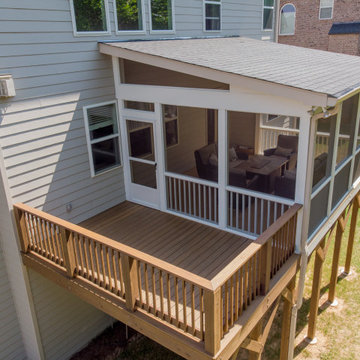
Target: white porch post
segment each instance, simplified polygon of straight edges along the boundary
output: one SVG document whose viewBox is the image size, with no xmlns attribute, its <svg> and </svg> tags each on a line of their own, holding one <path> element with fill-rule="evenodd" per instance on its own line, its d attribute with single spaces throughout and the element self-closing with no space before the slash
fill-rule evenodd
<svg viewBox="0 0 360 360">
<path fill-rule="evenodd" d="M 218 204 L 219 202 L 219 225 L 222 229 L 226 228 L 227 216 L 226 193 L 227 172 L 227 152 L 226 154 L 227 146 L 227 118 L 225 109 L 219 109 L 218 112 L 218 171 L 219 199 Z"/>
</svg>

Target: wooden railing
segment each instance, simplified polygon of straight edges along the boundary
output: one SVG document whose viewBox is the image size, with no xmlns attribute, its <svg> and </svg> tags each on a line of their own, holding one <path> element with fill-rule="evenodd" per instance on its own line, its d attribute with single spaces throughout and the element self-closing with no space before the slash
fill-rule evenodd
<svg viewBox="0 0 360 360">
<path fill-rule="evenodd" d="M 123 244 L 23 204 L 16 204 L 14 207 L 23 253 L 31 253 L 45 259 L 59 268 L 70 278 L 84 278 L 100 291 L 110 292 L 131 311 L 141 309 L 162 321 L 172 325 L 186 333 L 204 341 L 205 350 L 214 355 L 219 350 L 221 338 L 225 335 L 255 298 L 268 292 L 270 280 L 294 252 L 297 213 L 301 206 L 296 204 L 288 210 L 257 239 L 210 281 L 197 275 Z"/>
<path fill-rule="evenodd" d="M 167 208 L 172 211 L 179 213 L 211 223 L 218 223 L 218 184 L 216 183 L 197 178 L 193 180 L 192 179 L 182 175 L 166 173 L 167 204 Z"/>
<path fill-rule="evenodd" d="M 294 201 L 289 199 L 263 193 L 258 193 L 241 188 L 233 187 L 227 187 L 228 212 L 227 225 L 229 228 L 237 231 L 255 236 L 259 236 L 261 234 L 281 217 L 294 203 Z"/>
</svg>

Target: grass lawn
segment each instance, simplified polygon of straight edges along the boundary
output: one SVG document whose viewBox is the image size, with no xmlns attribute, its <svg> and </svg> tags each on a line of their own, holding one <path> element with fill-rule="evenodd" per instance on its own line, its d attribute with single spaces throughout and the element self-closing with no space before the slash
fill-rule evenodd
<svg viewBox="0 0 360 360">
<path fill-rule="evenodd" d="M 326 303 L 330 278 L 334 240 L 329 249 L 323 269 L 322 284 L 319 315 L 317 325 L 317 335 L 318 343 L 314 345 L 307 344 L 304 340 L 307 330 L 307 324 L 310 305 L 312 278 L 314 266 L 314 256 L 312 256 L 308 268 L 303 305 L 298 314 L 296 345 L 294 359 L 299 360 L 309 359 L 314 360 L 360 360 L 360 289 L 359 285 L 360 277 L 360 217 L 359 215 L 358 228 L 355 241 L 352 263 L 352 274 L 344 278 L 339 272 L 336 295 L 339 305 L 335 308 L 331 307 Z M 108 354 L 105 349 L 110 350 L 113 336 L 114 347 L 120 336 L 114 330 L 112 335 L 107 331 L 106 336 L 104 354 L 96 357 L 96 359 L 117 360 L 181 360 L 182 358 L 139 334 L 134 334 L 125 347 L 119 347 Z M 271 330 L 262 359 L 267 360 L 277 360 L 279 356 L 282 306 L 280 306 Z M 349 227 L 348 226 L 344 235 L 341 250 L 340 265 L 344 267 Z M 95 345 L 95 349 L 101 347 L 104 342 L 100 336 L 89 345 L 88 353 L 94 356 L 94 351 L 90 347 Z M 238 360 L 248 359 L 248 352 L 244 350 L 238 355 Z M 84 354 L 72 359 L 88 359 Z"/>
</svg>

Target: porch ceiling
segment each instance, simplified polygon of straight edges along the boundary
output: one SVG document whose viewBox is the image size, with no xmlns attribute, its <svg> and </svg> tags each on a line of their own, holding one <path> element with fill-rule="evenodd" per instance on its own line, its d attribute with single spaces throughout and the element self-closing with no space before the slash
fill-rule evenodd
<svg viewBox="0 0 360 360">
<path fill-rule="evenodd" d="M 255 80 L 259 80 L 300 90 L 310 91 L 319 94 L 328 96 L 332 100 L 338 99 L 355 90 L 360 88 L 360 57 L 292 46 L 240 37 L 230 37 L 226 38 L 184 39 L 119 42 L 105 42 L 100 45 L 101 52 L 131 59 L 132 53 L 137 60 L 139 54 L 143 55 L 145 62 L 145 56 L 149 56 L 195 66 Z"/>
</svg>

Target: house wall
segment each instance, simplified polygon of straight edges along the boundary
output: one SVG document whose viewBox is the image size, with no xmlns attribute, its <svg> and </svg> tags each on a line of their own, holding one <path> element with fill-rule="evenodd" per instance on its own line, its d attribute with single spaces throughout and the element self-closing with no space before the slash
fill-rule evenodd
<svg viewBox="0 0 360 360">
<path fill-rule="evenodd" d="M 0 99 L 0 144 L 3 150 L 4 174 L 8 181 L 8 194 L 11 202 L 24 202 L 31 206 L 76 223 L 88 218 L 124 200 L 125 194 L 122 167 L 91 179 L 82 110 L 82 107 L 115 99 L 111 58 L 99 53 L 97 40 L 119 40 L 139 38 L 139 35 L 120 36 L 115 34 L 113 2 L 109 0 L 111 35 L 99 36 L 74 36 L 70 10 L 70 0 L 35 1 L 19 0 L 3 0 L 0 4 L 0 73 L 10 73 L 14 78 L 16 97 L 9 99 Z M 110 323 L 107 316 L 72 297 L 35 274 L 30 274 L 30 281 L 42 343 L 47 358 L 66 358 Z M 222 1 L 222 31 L 218 33 L 203 33 L 203 0 L 176 1 L 175 15 L 176 33 L 169 36 L 242 35 L 258 38 L 273 39 L 273 32 L 262 32 L 262 0 Z M 148 21 L 148 0 L 146 0 L 147 31 L 143 38 L 163 38 L 164 34 L 150 35 Z M 4 237 L 5 246 L 15 238 L 14 232 L 11 237 Z M 71 202 L 73 210 L 66 213 L 66 205 Z M 13 262 L 21 274 L 19 263 Z M 75 337 L 73 332 L 74 328 L 78 332 Z M 0 221 L 7 222 L 4 217 Z"/>
<path fill-rule="evenodd" d="M 328 50 L 330 51 L 347 54 L 352 55 L 360 55 L 360 35 L 358 34 L 344 34 L 342 35 L 330 35 L 329 37 L 329 41 Z"/>
<path fill-rule="evenodd" d="M 279 35 L 278 42 L 280 43 L 324 50 L 328 50 L 336 52 L 342 52 L 353 55 L 353 46 L 344 45 L 340 45 L 340 38 L 335 38 L 338 36 L 329 36 L 328 34 L 331 27 L 334 22 L 345 22 L 358 21 L 360 17 L 360 2 L 351 0 L 334 0 L 333 18 L 328 20 L 319 20 L 319 13 L 320 0 L 315 1 L 311 0 L 291 0 L 293 1 L 280 0 L 280 10 L 284 4 L 290 3 L 294 5 L 296 9 L 295 35 Z M 343 36 L 347 39 L 353 38 L 351 34 Z M 352 43 L 352 40 L 345 40 L 348 41 Z M 330 37 L 332 39 L 330 44 Z"/>
<path fill-rule="evenodd" d="M 229 145 L 234 144 L 252 147 L 254 148 L 255 143 L 256 113 L 249 113 L 229 111 L 228 113 L 229 129 L 228 127 L 229 139 Z"/>
<path fill-rule="evenodd" d="M 26 354 L 22 339 L 21 332 L 18 320 L 8 276 L 5 265 L 4 254 L 0 245 L 0 340 L 0 359 L 7 360 L 26 359 Z"/>
<path fill-rule="evenodd" d="M 206 109 L 202 108 L 178 107 L 179 144 L 169 148 L 166 152 L 167 164 L 167 170 L 173 172 L 182 174 L 196 167 L 194 151 L 199 149 L 207 144 L 207 126 Z"/>
</svg>

